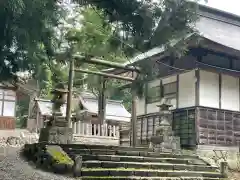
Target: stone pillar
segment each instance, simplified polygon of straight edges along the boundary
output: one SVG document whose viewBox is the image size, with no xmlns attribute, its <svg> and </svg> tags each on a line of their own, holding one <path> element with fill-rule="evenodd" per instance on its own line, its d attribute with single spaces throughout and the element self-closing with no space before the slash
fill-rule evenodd
<svg viewBox="0 0 240 180">
<path fill-rule="evenodd" d="M 39 142 L 43 142 L 51 144 L 66 144 L 71 143 L 72 139 L 72 130 L 68 125 L 68 121 L 67 121 L 65 116 L 62 112 L 61 110 L 62 106 L 66 103 L 66 99 L 67 91 L 64 86 L 65 85 L 60 84 L 52 91 L 53 97 L 53 101 L 52 99 L 53 105 L 52 116 L 51 120 L 47 124 L 46 128 L 42 128 L 40 134 Z"/>
</svg>

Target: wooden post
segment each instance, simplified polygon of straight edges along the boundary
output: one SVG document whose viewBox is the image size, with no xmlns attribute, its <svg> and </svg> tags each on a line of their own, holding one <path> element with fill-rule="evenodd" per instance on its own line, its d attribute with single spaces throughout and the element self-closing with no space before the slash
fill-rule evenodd
<svg viewBox="0 0 240 180">
<path fill-rule="evenodd" d="M 72 102 L 72 91 L 73 87 L 74 71 L 74 59 L 72 58 L 70 58 L 69 76 L 68 83 L 68 89 L 67 104 L 66 115 L 66 119 L 68 122 L 68 127 L 70 127 L 71 123 L 71 118 Z"/>
<path fill-rule="evenodd" d="M 132 110 L 131 114 L 132 112 L 131 125 L 131 129 L 132 135 L 131 134 L 132 139 L 131 144 L 134 148 L 136 145 L 137 138 L 136 133 L 136 123 L 137 119 L 136 112 L 136 108 L 137 98 L 136 93 L 133 89 L 132 92 Z"/>
<path fill-rule="evenodd" d="M 98 106 L 98 114 L 100 122 L 101 127 L 100 130 L 100 135 L 101 137 L 103 133 L 102 130 L 102 125 L 104 124 L 106 111 L 106 79 L 104 77 L 100 77 L 100 83 L 101 85 L 99 93 Z"/>
<path fill-rule="evenodd" d="M 131 136 L 132 140 L 131 141 L 131 146 L 135 147 L 136 145 L 137 138 L 136 127 L 137 117 L 136 113 L 137 97 L 136 90 L 132 88 L 132 110 L 131 115 L 132 113 L 131 124 L 131 134 L 132 132 Z M 133 75 L 132 75 L 134 79 L 136 77 L 136 73 L 132 72 Z"/>
</svg>

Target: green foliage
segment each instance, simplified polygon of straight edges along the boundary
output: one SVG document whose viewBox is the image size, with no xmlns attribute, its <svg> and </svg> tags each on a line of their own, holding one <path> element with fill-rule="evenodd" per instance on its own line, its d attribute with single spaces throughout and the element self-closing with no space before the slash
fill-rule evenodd
<svg viewBox="0 0 240 180">
<path fill-rule="evenodd" d="M 159 46 L 165 45 L 174 38 L 181 37 L 193 31 L 191 25 L 196 19 L 196 10 L 197 8 L 196 3 L 183 0 L 161 0 L 157 1 L 149 0 L 144 1 L 132 0 L 133 1 L 125 0 L 101 0 L 103 1 L 86 0 L 86 2 L 95 6 L 99 9 L 103 10 L 105 17 L 106 21 L 110 22 L 116 26 L 115 35 L 119 37 L 119 39 L 123 40 L 129 43 L 130 47 L 115 39 L 115 37 L 113 41 L 115 45 L 121 45 L 124 49 L 126 53 L 131 54 L 135 53 L 139 51 L 145 51 L 154 47 Z"/>
<path fill-rule="evenodd" d="M 5 80 L 14 79 L 15 72 L 28 70 L 29 71 L 35 70 L 37 62 L 41 63 L 42 59 L 36 57 L 40 51 L 44 52 L 45 56 L 49 56 L 53 55 L 53 46 L 54 42 L 53 29 L 58 23 L 59 17 L 63 15 L 61 9 L 58 4 L 54 1 L 43 0 L 39 1 L 35 0 L 9 0 L 1 3 L 0 18 L 1 22 L 0 31 L 0 68 L 0 80 Z M 39 45 L 41 45 L 45 48 L 41 49 Z"/>
<path fill-rule="evenodd" d="M 81 27 L 70 28 L 66 34 L 66 39 L 72 43 L 74 48 L 74 52 L 85 55 L 98 58 L 102 58 L 107 61 L 124 62 L 126 61 L 126 57 L 120 47 L 113 49 L 111 45 L 111 41 L 114 35 L 114 31 L 113 27 L 109 24 L 101 17 L 105 16 L 101 10 L 97 10 L 92 7 L 88 7 L 83 9 L 78 9 L 79 14 L 83 18 L 76 18 L 77 16 L 73 18 L 79 19 Z M 95 75 L 86 75 L 85 80 L 74 84 L 78 84 L 83 85 L 80 83 L 86 84 L 87 82 L 88 89 L 92 91 L 96 96 L 99 92 L 99 77 Z M 86 64 L 82 64 L 80 60 L 79 62 L 76 62 L 76 66 L 80 66 L 82 69 L 86 69 L 94 71 L 99 71 L 106 68 L 106 67 L 99 66 Z M 110 97 L 114 93 L 113 89 L 116 89 L 117 85 L 122 83 L 118 81 L 109 80 L 107 84 L 107 96 Z M 75 79 L 82 79 L 83 77 L 79 77 L 80 72 L 75 74 Z"/>
<path fill-rule="evenodd" d="M 191 24 L 195 22 L 196 18 L 196 11 L 197 7 L 195 3 L 182 0 L 161 0 L 154 2 L 151 0 L 142 1 L 136 0 L 103 0 L 99 1 L 91 0 L 85 0 L 86 4 L 81 8 L 73 8 L 73 17 L 66 18 L 63 10 L 56 1 L 52 1 L 44 0 L 40 1 L 32 0 L 10 0 L 0 4 L 4 7 L 0 11 L 1 26 L 0 27 L 0 76 L 0 80 L 14 78 L 13 74 L 19 71 L 27 70 L 33 73 L 34 78 L 38 80 L 41 91 L 40 96 L 50 98 L 50 91 L 54 85 L 60 81 L 67 82 L 68 70 L 68 61 L 71 55 L 76 53 L 99 58 L 114 62 L 126 62 L 126 55 L 129 56 L 145 51 L 157 46 L 166 46 L 170 50 L 172 46 L 170 42 L 175 39 L 180 39 L 193 32 Z M 88 88 L 97 94 L 99 90 L 99 78 L 93 75 L 84 76 L 83 74 L 76 73 L 74 83 L 77 91 L 83 88 L 81 85 L 87 82 Z M 152 68 L 151 63 L 146 63 L 149 65 L 141 65 L 142 71 L 137 80 L 132 86 L 140 97 L 144 92 L 144 83 L 148 78 L 152 76 Z M 107 83 L 108 92 L 108 96 L 113 98 L 130 99 L 129 92 L 121 93 L 113 90 L 122 85 L 122 83 L 117 81 Z M 79 60 L 75 65 L 84 69 L 100 71 L 105 67 L 83 64 Z M 178 51 L 182 53 L 185 47 L 179 42 Z M 57 53 L 56 49 L 62 53 Z"/>
<path fill-rule="evenodd" d="M 86 0 L 85 2 L 93 8 L 95 7 L 102 12 L 97 14 L 102 17 L 102 22 L 106 24 L 106 22 L 112 24 L 113 34 L 109 40 L 111 49 L 115 49 L 120 48 L 123 53 L 129 56 L 144 52 L 157 46 L 164 47 L 174 56 L 180 56 L 185 53 L 186 49 L 184 38 L 188 35 L 194 32 L 193 23 L 197 20 L 197 16 L 196 12 L 197 8 L 197 0 L 195 2 L 191 2 L 183 0 L 161 0 L 157 1 L 149 0 L 144 1 L 134 0 L 131 1 L 127 0 L 101 0 L 103 1 Z M 137 76 L 137 81 L 133 83 L 132 88 L 137 92 L 138 96 L 143 96 L 144 90 L 144 83 L 149 79 L 153 78 L 153 63 L 146 62 L 146 66 L 142 64 L 136 64 L 142 68 L 142 73 Z M 172 41 L 179 41 L 177 45 Z M 98 30 L 103 28 L 102 27 L 97 27 Z"/>
<path fill-rule="evenodd" d="M 29 96 L 25 96 L 24 98 L 20 98 L 17 103 L 16 112 L 16 118 L 17 116 L 16 122 L 16 126 L 19 128 L 25 128 L 27 125 L 28 110 L 29 104 L 29 100 L 30 100 Z"/>
</svg>

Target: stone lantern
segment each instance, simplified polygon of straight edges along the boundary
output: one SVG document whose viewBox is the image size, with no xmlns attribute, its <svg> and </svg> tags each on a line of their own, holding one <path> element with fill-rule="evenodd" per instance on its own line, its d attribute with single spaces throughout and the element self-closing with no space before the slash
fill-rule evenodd
<svg viewBox="0 0 240 180">
<path fill-rule="evenodd" d="M 160 103 L 160 105 L 158 105 L 159 109 L 159 113 L 161 122 L 160 123 L 158 127 L 156 129 L 156 135 L 160 135 L 160 134 L 164 136 L 167 136 L 172 135 L 172 130 L 170 120 L 171 122 L 171 111 L 168 109 L 173 106 L 169 103 L 167 101 L 165 98 L 163 98 Z"/>
<path fill-rule="evenodd" d="M 59 83 L 54 89 L 51 93 L 53 94 L 52 103 L 53 101 L 53 114 L 58 113 L 60 116 L 60 112 L 62 115 L 60 107 L 61 108 L 66 102 L 67 100 L 67 95 L 68 91 L 64 85 L 65 84 Z"/>
<path fill-rule="evenodd" d="M 154 151 L 171 152 L 178 151 L 180 148 L 180 142 L 179 138 L 174 137 L 173 135 L 171 123 L 171 111 L 168 109 L 173 106 L 169 103 L 167 101 L 165 98 L 163 98 L 158 106 L 160 109 L 159 114 L 161 122 L 160 123 L 158 127 L 156 127 L 155 135 L 151 137 L 151 142 L 150 144 Z"/>
<path fill-rule="evenodd" d="M 58 84 L 52 92 L 53 95 L 52 104 L 53 102 L 52 117 L 48 124 L 46 128 L 42 128 L 41 131 L 39 141 L 42 142 L 47 142 L 51 144 L 67 144 L 71 143 L 72 139 L 72 129 L 68 127 L 68 123 L 66 120 L 66 114 L 61 113 L 61 107 L 66 103 L 67 95 L 68 92 L 63 84 Z"/>
</svg>

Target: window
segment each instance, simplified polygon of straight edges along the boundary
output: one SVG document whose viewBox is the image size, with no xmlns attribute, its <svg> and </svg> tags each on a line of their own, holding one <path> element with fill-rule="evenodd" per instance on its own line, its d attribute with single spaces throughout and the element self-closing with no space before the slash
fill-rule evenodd
<svg viewBox="0 0 240 180">
<path fill-rule="evenodd" d="M 160 101 L 161 97 L 161 86 L 155 86 L 157 87 L 152 87 L 148 89 L 147 94 L 147 103 L 149 103 L 147 104 L 156 102 Z"/>
<path fill-rule="evenodd" d="M 0 116 L 4 116 L 13 117 L 15 116 L 16 97 L 16 93 L 14 91 L 10 90 L 0 89 Z"/>
<path fill-rule="evenodd" d="M 175 109 L 177 104 L 176 98 L 177 92 L 177 83 L 175 82 L 171 82 L 173 83 L 164 84 L 163 87 L 163 97 L 167 99 L 168 102 L 172 105 L 174 105 L 169 109 Z"/>
<path fill-rule="evenodd" d="M 12 117 L 15 116 L 15 102 L 13 101 L 4 101 L 3 112 L 3 116 L 8 116 Z"/>
<path fill-rule="evenodd" d="M 10 90 L 5 90 L 4 93 L 4 100 L 14 100 L 15 102 L 16 96 L 16 95 L 14 91 Z"/>
<path fill-rule="evenodd" d="M 164 97 L 167 96 L 172 95 L 176 95 L 177 91 L 177 83 L 175 82 L 171 83 L 165 84 L 163 86 L 163 93 Z"/>
</svg>

